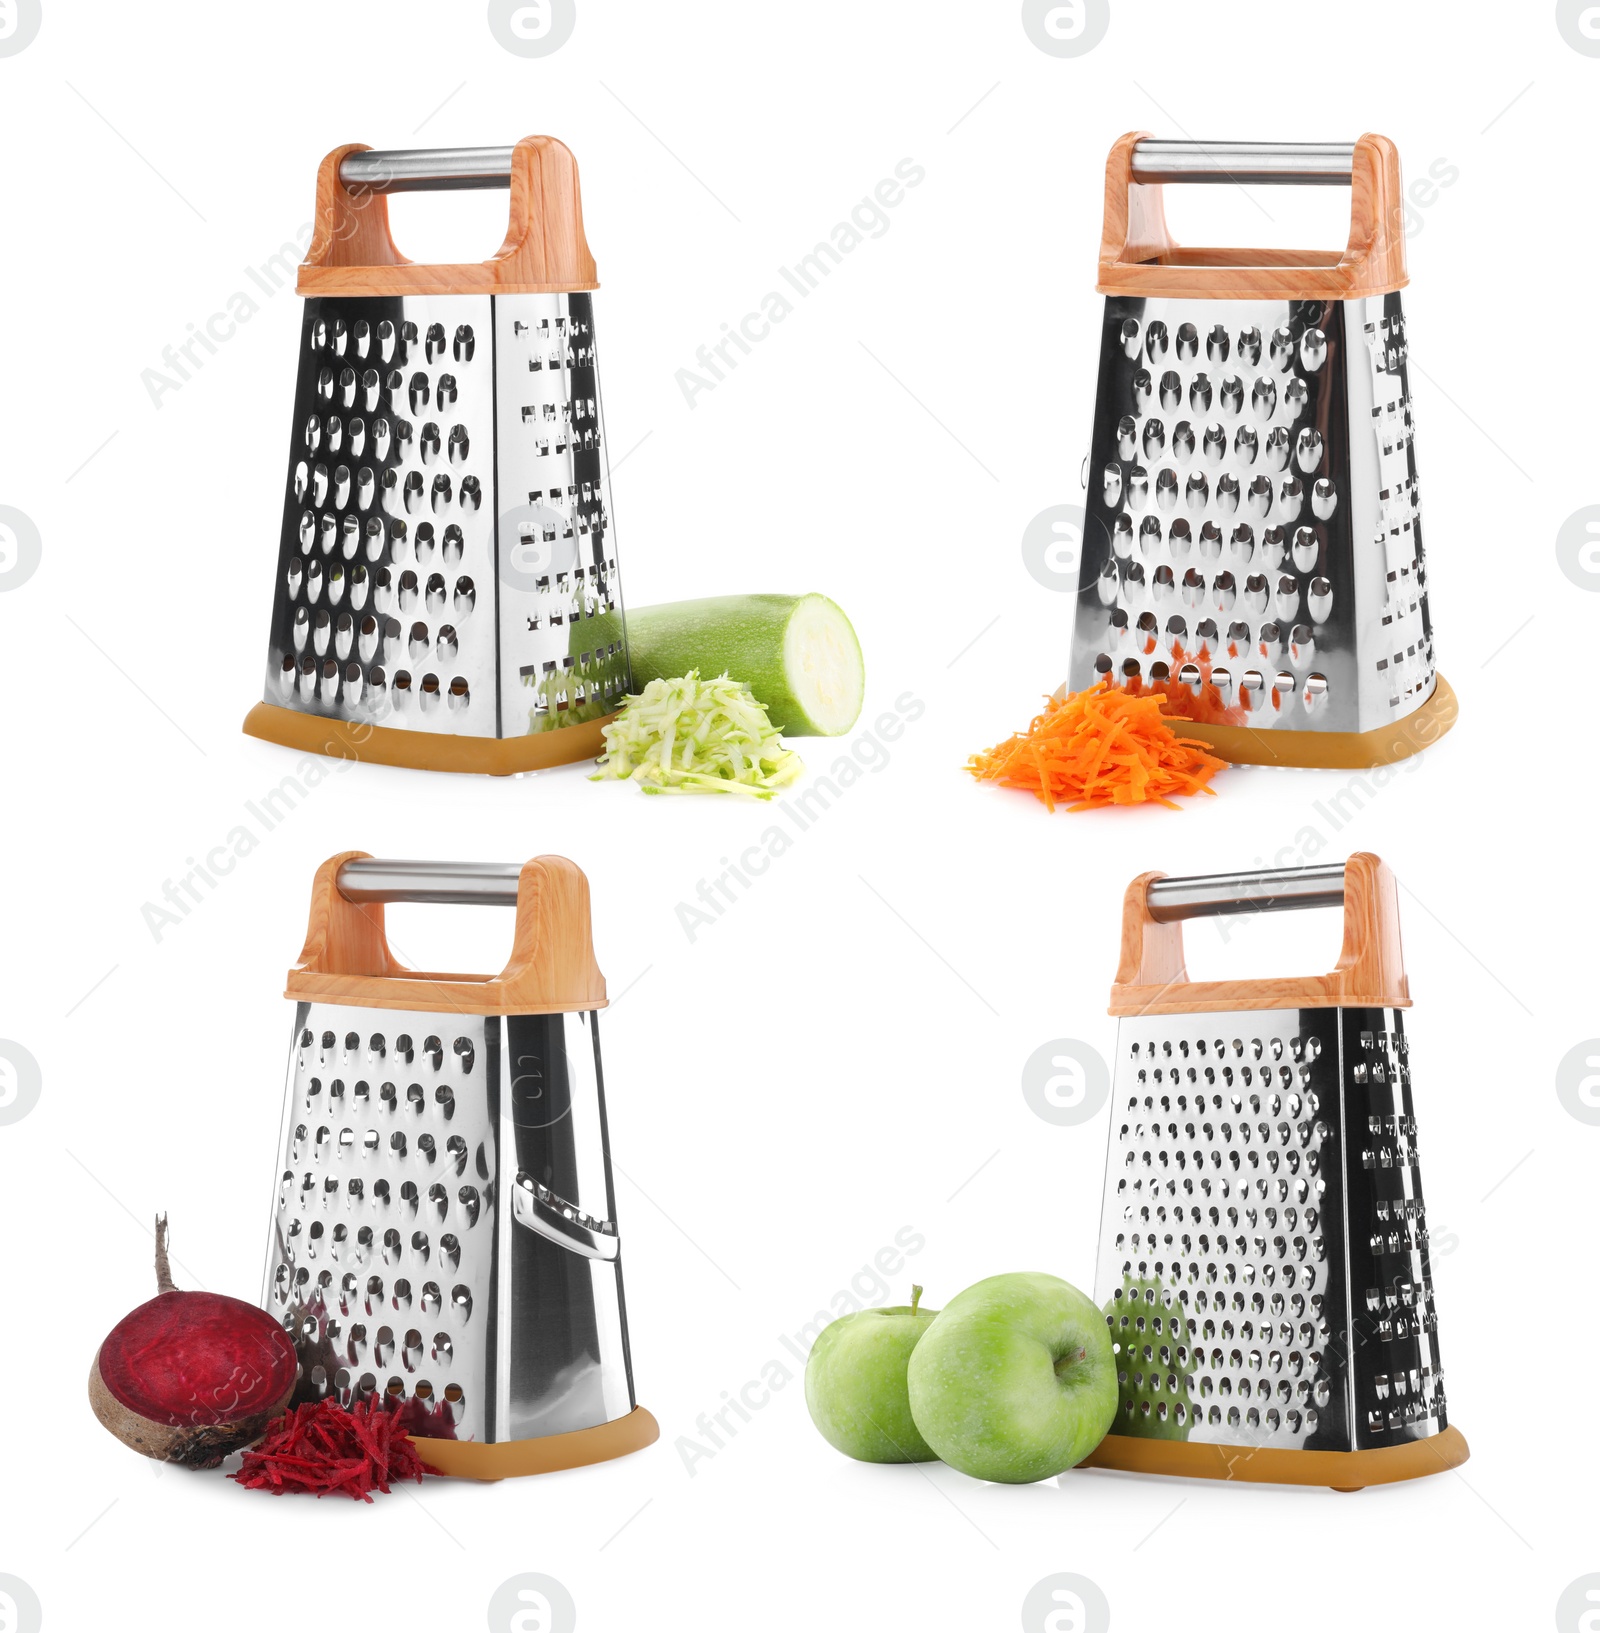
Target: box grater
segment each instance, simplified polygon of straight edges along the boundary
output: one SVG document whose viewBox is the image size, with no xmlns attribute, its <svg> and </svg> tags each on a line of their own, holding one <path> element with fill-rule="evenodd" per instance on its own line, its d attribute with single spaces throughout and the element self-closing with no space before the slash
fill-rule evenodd
<svg viewBox="0 0 1600 1633">
<path fill-rule="evenodd" d="M 600 1061 L 597 1016 L 608 1000 L 590 941 L 588 881 L 562 857 L 541 857 L 522 866 L 376 861 L 354 852 L 331 859 L 317 873 L 305 948 L 287 983 L 296 1006 L 263 1302 L 295 1337 L 301 1360 L 300 1399 L 384 1397 L 437 1471 L 489 1479 L 595 1462 L 643 1447 L 658 1437 L 654 1418 L 634 1401 Z M 513 957 L 499 977 L 417 973 L 402 966 L 388 948 L 383 902 L 514 904 L 517 912 Z"/>
<path fill-rule="evenodd" d="M 1430 1474 L 1466 1461 L 1467 1442 L 1447 1420 L 1403 1012 L 1409 1005 L 1393 876 L 1375 856 L 1360 854 L 1337 866 L 1183 879 L 1144 874 L 1125 895 L 1120 967 L 1110 1009 L 1119 1019 L 1096 1291 L 1117 1348 L 1120 1405 L 1112 1431 L 1089 1461 L 1094 1466 L 1225 1479 L 1328 1485 L 1343 1490 Z M 1334 973 L 1318 977 L 1191 983 L 1184 968 L 1181 920 L 1197 916 L 1342 904 L 1344 948 Z"/>
<path fill-rule="evenodd" d="M 1409 385 L 1402 199 L 1399 154 L 1388 139 L 1368 134 L 1352 145 L 1167 142 L 1136 133 L 1119 140 L 1109 158 L 1098 287 L 1105 299 L 1068 689 L 1083 689 L 1106 675 L 1131 691 L 1162 690 L 1222 757 L 1252 763 L 1353 768 L 1392 761 L 1425 749 L 1455 723 L 1455 696 L 1434 666 Z M 1164 225 L 1163 186 L 1174 182 L 1339 184 L 1351 187 L 1351 231 L 1344 252 L 1178 248 Z"/>
<path fill-rule="evenodd" d="M 506 774 L 591 757 L 629 685 L 594 330 L 595 267 L 584 237 L 576 162 L 562 143 L 541 136 L 505 149 L 374 152 L 352 145 L 329 154 L 319 170 L 315 234 L 297 282 L 305 303 L 264 691 L 244 730 L 289 746 L 383 763 Z M 509 186 L 510 231 L 495 258 L 478 265 L 414 265 L 398 253 L 388 231 L 387 192 Z"/>
</svg>

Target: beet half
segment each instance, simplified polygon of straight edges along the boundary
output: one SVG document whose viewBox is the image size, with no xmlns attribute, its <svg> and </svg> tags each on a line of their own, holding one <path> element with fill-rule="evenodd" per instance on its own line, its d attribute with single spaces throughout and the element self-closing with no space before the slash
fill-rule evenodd
<svg viewBox="0 0 1600 1633">
<path fill-rule="evenodd" d="M 229 1296 L 175 1289 L 168 1262 L 166 1217 L 157 1217 L 155 1264 L 159 1294 L 127 1315 L 101 1343 L 89 1376 L 89 1397 L 96 1416 L 120 1441 L 146 1456 L 192 1468 L 214 1468 L 228 1455 L 261 1439 L 271 1420 L 284 1412 L 295 1386 L 298 1368 L 295 1346 L 287 1332 L 265 1310 Z"/>
</svg>

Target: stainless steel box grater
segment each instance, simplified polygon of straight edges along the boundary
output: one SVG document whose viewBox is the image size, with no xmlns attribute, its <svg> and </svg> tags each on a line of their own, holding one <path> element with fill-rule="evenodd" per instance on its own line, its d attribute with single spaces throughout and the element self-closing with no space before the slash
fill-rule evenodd
<svg viewBox="0 0 1600 1633">
<path fill-rule="evenodd" d="M 1403 1012 L 1409 1005 L 1393 877 L 1376 857 L 1357 853 L 1346 865 L 1182 880 L 1147 874 L 1125 896 L 1121 960 L 1110 1009 L 1119 1019 L 1096 1291 L 1117 1348 L 1120 1409 L 1091 1465 L 1202 1477 L 1326 1485 L 1345 1490 L 1437 1472 L 1466 1460 L 1467 1443 L 1447 1419 Z M 1195 916 L 1333 905 L 1344 903 L 1344 951 L 1330 976 L 1195 983 L 1184 972 L 1181 921 Z"/>
<path fill-rule="evenodd" d="M 300 1399 L 382 1397 L 417 1438 L 427 1463 L 441 1472 L 491 1479 L 598 1461 L 649 1445 L 659 1431 L 633 1394 L 598 1037 L 607 992 L 591 950 L 587 879 L 570 861 L 544 856 L 522 866 L 376 861 L 354 853 L 333 858 L 318 871 L 305 949 L 287 984 L 296 1008 L 263 1302 L 295 1337 L 301 1360 Z M 383 902 L 512 904 L 518 911 L 512 959 L 498 978 L 412 972 L 397 963 L 385 940 Z"/>
<path fill-rule="evenodd" d="M 593 756 L 629 684 L 594 328 L 595 267 L 584 239 L 576 164 L 560 142 L 532 137 L 509 149 L 382 153 L 343 147 L 327 157 L 319 174 L 316 234 L 298 278 L 305 305 L 264 692 L 244 729 L 290 746 L 393 764 L 505 774 Z M 386 194 L 400 190 L 510 187 L 512 224 L 500 254 L 483 265 L 421 266 L 404 261 L 388 234 Z"/>
<path fill-rule="evenodd" d="M 1132 135 L 1117 143 L 1109 162 L 1099 288 L 1105 299 L 1068 688 L 1081 690 L 1104 676 L 1131 690 L 1163 690 L 1217 752 L 1236 762 L 1358 767 L 1399 759 L 1431 744 L 1455 721 L 1455 696 L 1435 670 L 1410 396 L 1400 162 L 1392 143 L 1370 134 L 1351 145 L 1168 142 Z M 1339 184 L 1352 188 L 1350 243 L 1342 253 L 1177 248 L 1164 225 L 1163 187 L 1170 182 Z"/>
</svg>

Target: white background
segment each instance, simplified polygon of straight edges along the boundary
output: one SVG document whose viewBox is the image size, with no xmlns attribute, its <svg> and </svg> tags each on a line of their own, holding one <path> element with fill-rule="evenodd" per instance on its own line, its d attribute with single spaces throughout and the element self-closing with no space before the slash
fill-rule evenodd
<svg viewBox="0 0 1600 1633">
<path fill-rule="evenodd" d="M 1593 705 L 1586 662 L 1600 604 L 1557 571 L 1556 529 L 1595 497 L 1594 60 L 1564 44 L 1549 7 L 1115 3 L 1105 42 L 1078 60 L 1037 50 L 1010 4 L 673 6 L 581 0 L 573 38 L 542 61 L 508 54 L 474 3 L 141 7 L 48 0 L 38 40 L 0 65 L 4 177 L 0 499 L 38 524 L 43 565 L 0 600 L 7 757 L 0 1031 L 38 1057 L 43 1097 L 0 1135 L 6 1419 L 0 1569 L 30 1583 L 51 1626 L 479 1627 L 495 1587 L 530 1569 L 565 1583 L 584 1627 L 1015 1627 L 1026 1590 L 1056 1570 L 1098 1582 L 1117 1626 L 1547 1626 L 1564 1587 L 1600 1564 L 1592 1491 L 1596 1131 L 1561 1109 L 1554 1069 L 1595 1022 Z M 281 292 L 157 409 L 140 379 L 310 218 L 316 162 L 333 145 L 501 144 L 538 131 L 574 148 L 601 282 L 597 314 L 624 590 L 632 605 L 733 590 L 824 590 L 851 613 L 869 660 L 864 731 L 905 692 L 926 706 L 890 754 L 693 944 L 674 908 L 777 818 L 754 802 L 649 799 L 569 770 L 507 782 L 358 767 L 332 775 L 182 923 L 155 941 L 140 912 L 297 763 L 237 730 L 259 691 L 290 427 L 299 303 Z M 927 1240 L 879 1303 L 922 1281 L 933 1307 L 984 1274 L 1035 1268 L 1091 1284 L 1108 1118 L 1052 1127 L 1023 1102 L 1022 1062 L 1052 1037 L 1113 1049 L 1105 1006 L 1127 880 L 1272 861 L 1315 825 L 1328 859 L 1375 849 L 1401 879 L 1416 1097 L 1451 1416 L 1474 1448 L 1461 1473 L 1355 1495 L 1081 1474 L 1026 1489 L 983 1485 L 946 1469 L 854 1466 L 811 1430 L 797 1378 L 691 1476 L 676 1445 L 906 1226 Z M 394 856 L 574 857 L 592 880 L 596 949 L 617 1001 L 602 1027 L 638 1395 L 663 1425 L 656 1447 L 615 1464 L 495 1487 L 442 1482 L 367 1506 L 277 1500 L 140 1461 L 96 1426 L 83 1383 L 103 1332 L 151 1292 L 149 1218 L 169 1209 L 184 1282 L 256 1296 L 290 1013 L 281 996 L 319 860 L 348 846 Z M 1027 575 L 1018 544 L 1036 512 L 1079 497 L 1099 321 L 1094 279 L 1105 151 L 1130 127 L 1173 136 L 1346 140 L 1369 128 L 1394 138 L 1412 178 L 1445 159 L 1460 177 L 1417 216 L 1407 302 L 1438 656 L 1462 701 L 1461 727 L 1335 832 L 1315 811 L 1350 775 L 1232 771 L 1190 808 L 1069 816 L 968 781 L 964 756 L 1021 726 L 1064 674 L 1070 607 Z M 673 378 L 906 157 L 927 179 L 726 382 L 688 406 Z M 1174 230 L 1195 242 L 1342 243 L 1346 194 L 1209 190 L 1173 204 Z M 1190 931 L 1194 975 L 1327 968 L 1339 939 L 1332 914 Z M 397 200 L 394 235 L 413 258 L 481 259 L 500 242 L 503 194 Z M 499 968 L 509 913 L 396 910 L 395 944 L 433 967 Z M 799 741 L 816 770 L 849 746 Z"/>
</svg>

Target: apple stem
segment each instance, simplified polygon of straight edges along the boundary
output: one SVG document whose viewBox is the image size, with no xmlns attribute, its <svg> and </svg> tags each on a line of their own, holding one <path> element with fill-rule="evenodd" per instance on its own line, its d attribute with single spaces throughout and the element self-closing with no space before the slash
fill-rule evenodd
<svg viewBox="0 0 1600 1633">
<path fill-rule="evenodd" d="M 922 1286 L 914 1283 L 912 1287 L 911 1310 L 912 1314 L 916 1314 L 919 1302 L 923 1292 Z"/>
</svg>

